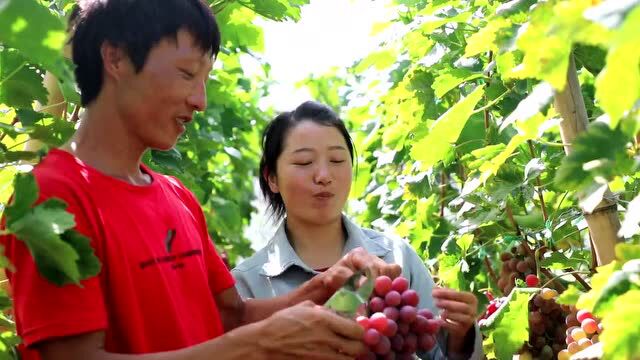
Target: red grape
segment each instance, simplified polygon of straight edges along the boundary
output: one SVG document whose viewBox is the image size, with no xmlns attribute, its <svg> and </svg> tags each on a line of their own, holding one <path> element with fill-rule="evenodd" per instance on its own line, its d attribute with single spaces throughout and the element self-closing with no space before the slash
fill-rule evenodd
<svg viewBox="0 0 640 360">
<path fill-rule="evenodd" d="M 400 310 L 400 320 L 406 323 L 411 323 L 415 320 L 417 315 L 417 311 L 415 307 L 408 305 L 404 305 Z"/>
<path fill-rule="evenodd" d="M 419 349 L 427 351 L 431 350 L 435 345 L 436 341 L 434 335 L 424 333 L 419 336 L 418 341 L 418 345 Z"/>
<path fill-rule="evenodd" d="M 402 298 L 399 292 L 394 290 L 390 291 L 386 294 L 384 299 L 387 306 L 397 306 L 401 304 Z"/>
<path fill-rule="evenodd" d="M 402 298 L 402 304 L 404 305 L 408 305 L 412 306 L 417 307 L 419 302 L 419 298 L 417 293 L 416 291 L 412 289 L 408 289 L 401 294 Z"/>
<path fill-rule="evenodd" d="M 398 351 L 398 352 L 402 350 L 404 343 L 404 338 L 402 335 L 398 334 L 391 338 L 391 346 L 393 350 Z"/>
<path fill-rule="evenodd" d="M 422 309 L 418 310 L 418 315 L 422 316 L 427 319 L 433 319 L 434 317 L 433 313 L 428 309 L 424 308 L 426 309 Z"/>
<path fill-rule="evenodd" d="M 392 336 L 396 335 L 398 328 L 397 324 L 394 320 L 388 319 L 387 320 L 387 326 L 382 334 L 388 337 L 392 337 Z"/>
<path fill-rule="evenodd" d="M 388 320 L 384 314 L 379 312 L 377 312 L 370 317 L 370 327 L 375 329 L 379 331 L 380 333 L 384 333 L 385 330 L 388 324 Z"/>
<path fill-rule="evenodd" d="M 409 283 L 407 279 L 403 277 L 396 277 L 392 282 L 392 289 L 398 292 L 398 293 L 402 293 L 408 289 L 409 285 Z"/>
<path fill-rule="evenodd" d="M 528 287 L 534 287 L 538 285 L 539 284 L 539 280 L 537 276 L 533 274 L 530 274 L 526 276 L 525 281 Z"/>
<path fill-rule="evenodd" d="M 356 320 L 364 329 L 368 329 L 370 325 L 370 323 L 369 318 L 368 318 L 365 316 L 358 316 L 356 319 Z"/>
<path fill-rule="evenodd" d="M 399 310 L 395 307 L 386 307 L 383 311 L 387 318 L 392 320 L 397 321 L 399 317 Z"/>
<path fill-rule="evenodd" d="M 410 333 L 406 335 L 404 340 L 405 340 L 403 347 L 403 351 L 411 353 L 414 353 L 417 349 L 417 337 L 414 333 Z"/>
<path fill-rule="evenodd" d="M 375 329 L 371 328 L 366 331 L 363 338 L 364 343 L 369 346 L 374 346 L 380 342 L 381 336 L 379 332 Z"/>
<path fill-rule="evenodd" d="M 383 310 L 385 306 L 385 302 L 383 298 L 379 297 L 373 297 L 369 302 L 369 309 L 372 313 L 379 312 L 383 311 Z"/>
<path fill-rule="evenodd" d="M 398 333 L 403 335 L 407 335 L 410 331 L 410 324 L 401 322 L 401 323 L 398 324 Z"/>
<path fill-rule="evenodd" d="M 412 323 L 411 328 L 412 331 L 417 334 L 421 334 L 426 332 L 429 328 L 429 323 L 427 319 L 420 315 L 417 315 L 416 320 Z"/>
<path fill-rule="evenodd" d="M 429 319 L 428 322 L 428 327 L 427 332 L 431 334 L 434 334 L 438 332 L 440 328 L 440 323 L 438 320 L 434 319 Z"/>
<path fill-rule="evenodd" d="M 582 323 L 583 321 L 587 319 L 591 319 L 594 320 L 594 318 L 592 314 L 588 311 L 584 310 L 579 310 L 577 313 L 576 317 L 578 321 Z"/>
<path fill-rule="evenodd" d="M 392 280 L 388 276 L 382 275 L 384 276 L 380 276 L 375 279 L 375 286 L 374 284 L 376 294 L 382 297 L 384 296 L 391 290 L 392 286 Z"/>
<path fill-rule="evenodd" d="M 384 355 L 388 353 L 391 349 L 391 346 L 389 338 L 382 336 L 379 341 L 378 344 L 373 347 L 373 351 L 377 354 L 380 355 Z"/>
</svg>

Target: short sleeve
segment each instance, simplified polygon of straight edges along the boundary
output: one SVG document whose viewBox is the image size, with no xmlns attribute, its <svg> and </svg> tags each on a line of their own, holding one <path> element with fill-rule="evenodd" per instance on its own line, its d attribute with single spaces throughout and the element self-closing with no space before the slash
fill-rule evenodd
<svg viewBox="0 0 640 360">
<path fill-rule="evenodd" d="M 70 336 L 97 331 L 104 331 L 107 327 L 107 315 L 99 276 L 95 276 L 81 282 L 81 286 L 73 284 L 62 286 L 53 285 L 41 275 L 27 246 L 12 235 L 2 237 L 1 241 L 5 247 L 5 254 L 14 266 L 14 271 L 6 273 L 10 281 L 18 332 L 27 348 L 42 341 L 54 338 Z M 86 214 L 70 194 L 61 191 L 54 196 L 41 195 L 40 202 L 53 197 L 64 200 L 68 205 L 67 211 L 73 214 L 76 222 L 76 230 L 90 238 L 95 250 L 95 238 L 87 220 Z"/>
</svg>

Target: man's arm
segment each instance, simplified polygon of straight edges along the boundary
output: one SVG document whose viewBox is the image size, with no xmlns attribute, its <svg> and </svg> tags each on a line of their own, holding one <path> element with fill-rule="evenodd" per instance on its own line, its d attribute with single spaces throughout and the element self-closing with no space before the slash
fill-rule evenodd
<svg viewBox="0 0 640 360">
<path fill-rule="evenodd" d="M 238 328 L 219 337 L 191 347 L 173 351 L 139 355 L 133 355 L 110 353 L 104 349 L 104 332 L 97 332 L 76 336 L 51 340 L 35 345 L 43 360 L 207 360 L 214 358 L 229 360 L 242 359 L 297 360 L 301 359 L 324 360 L 346 360 L 353 359 L 364 351 L 365 347 L 362 341 L 363 329 L 354 321 L 346 319 L 310 302 L 305 302 L 276 313 L 268 319 Z"/>
</svg>

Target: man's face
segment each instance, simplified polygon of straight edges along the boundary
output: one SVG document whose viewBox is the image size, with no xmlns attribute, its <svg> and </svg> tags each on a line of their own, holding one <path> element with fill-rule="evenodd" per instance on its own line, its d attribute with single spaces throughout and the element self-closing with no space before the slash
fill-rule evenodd
<svg viewBox="0 0 640 360">
<path fill-rule="evenodd" d="M 152 48 L 141 71 L 136 74 L 131 62 L 118 83 L 116 99 L 118 110 L 124 120 L 124 125 L 135 141 L 137 140 L 143 147 L 164 150 L 170 149 L 176 144 L 179 137 L 185 130 L 185 124 L 191 121 L 194 111 L 203 111 L 206 106 L 206 95 L 205 84 L 212 66 L 212 57 L 196 45 L 189 31 L 180 30 L 177 35 L 177 42 L 170 38 L 162 40 Z"/>
</svg>

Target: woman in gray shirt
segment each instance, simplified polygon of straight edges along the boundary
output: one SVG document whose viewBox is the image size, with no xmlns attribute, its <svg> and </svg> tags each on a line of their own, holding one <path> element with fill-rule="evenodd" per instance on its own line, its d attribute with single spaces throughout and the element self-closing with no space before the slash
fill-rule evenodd
<svg viewBox="0 0 640 360">
<path fill-rule="evenodd" d="M 260 187 L 277 219 L 284 218 L 275 234 L 266 246 L 233 270 L 238 291 L 244 298 L 268 298 L 287 293 L 335 263 L 350 250 L 360 247 L 390 263 L 401 264 L 403 274 L 420 296 L 419 308 L 426 308 L 440 315 L 445 320 L 436 348 L 419 356 L 424 359 L 482 359 L 482 340 L 476 324 L 477 300 L 473 294 L 446 289 L 434 288 L 434 283 L 423 262 L 413 249 L 404 240 L 391 238 L 375 231 L 361 228 L 348 219 L 342 212 L 350 192 L 354 147 L 345 125 L 335 112 L 325 105 L 313 102 L 305 102 L 294 111 L 280 114 L 267 127 L 262 138 L 263 154 L 260 165 Z"/>
</svg>

